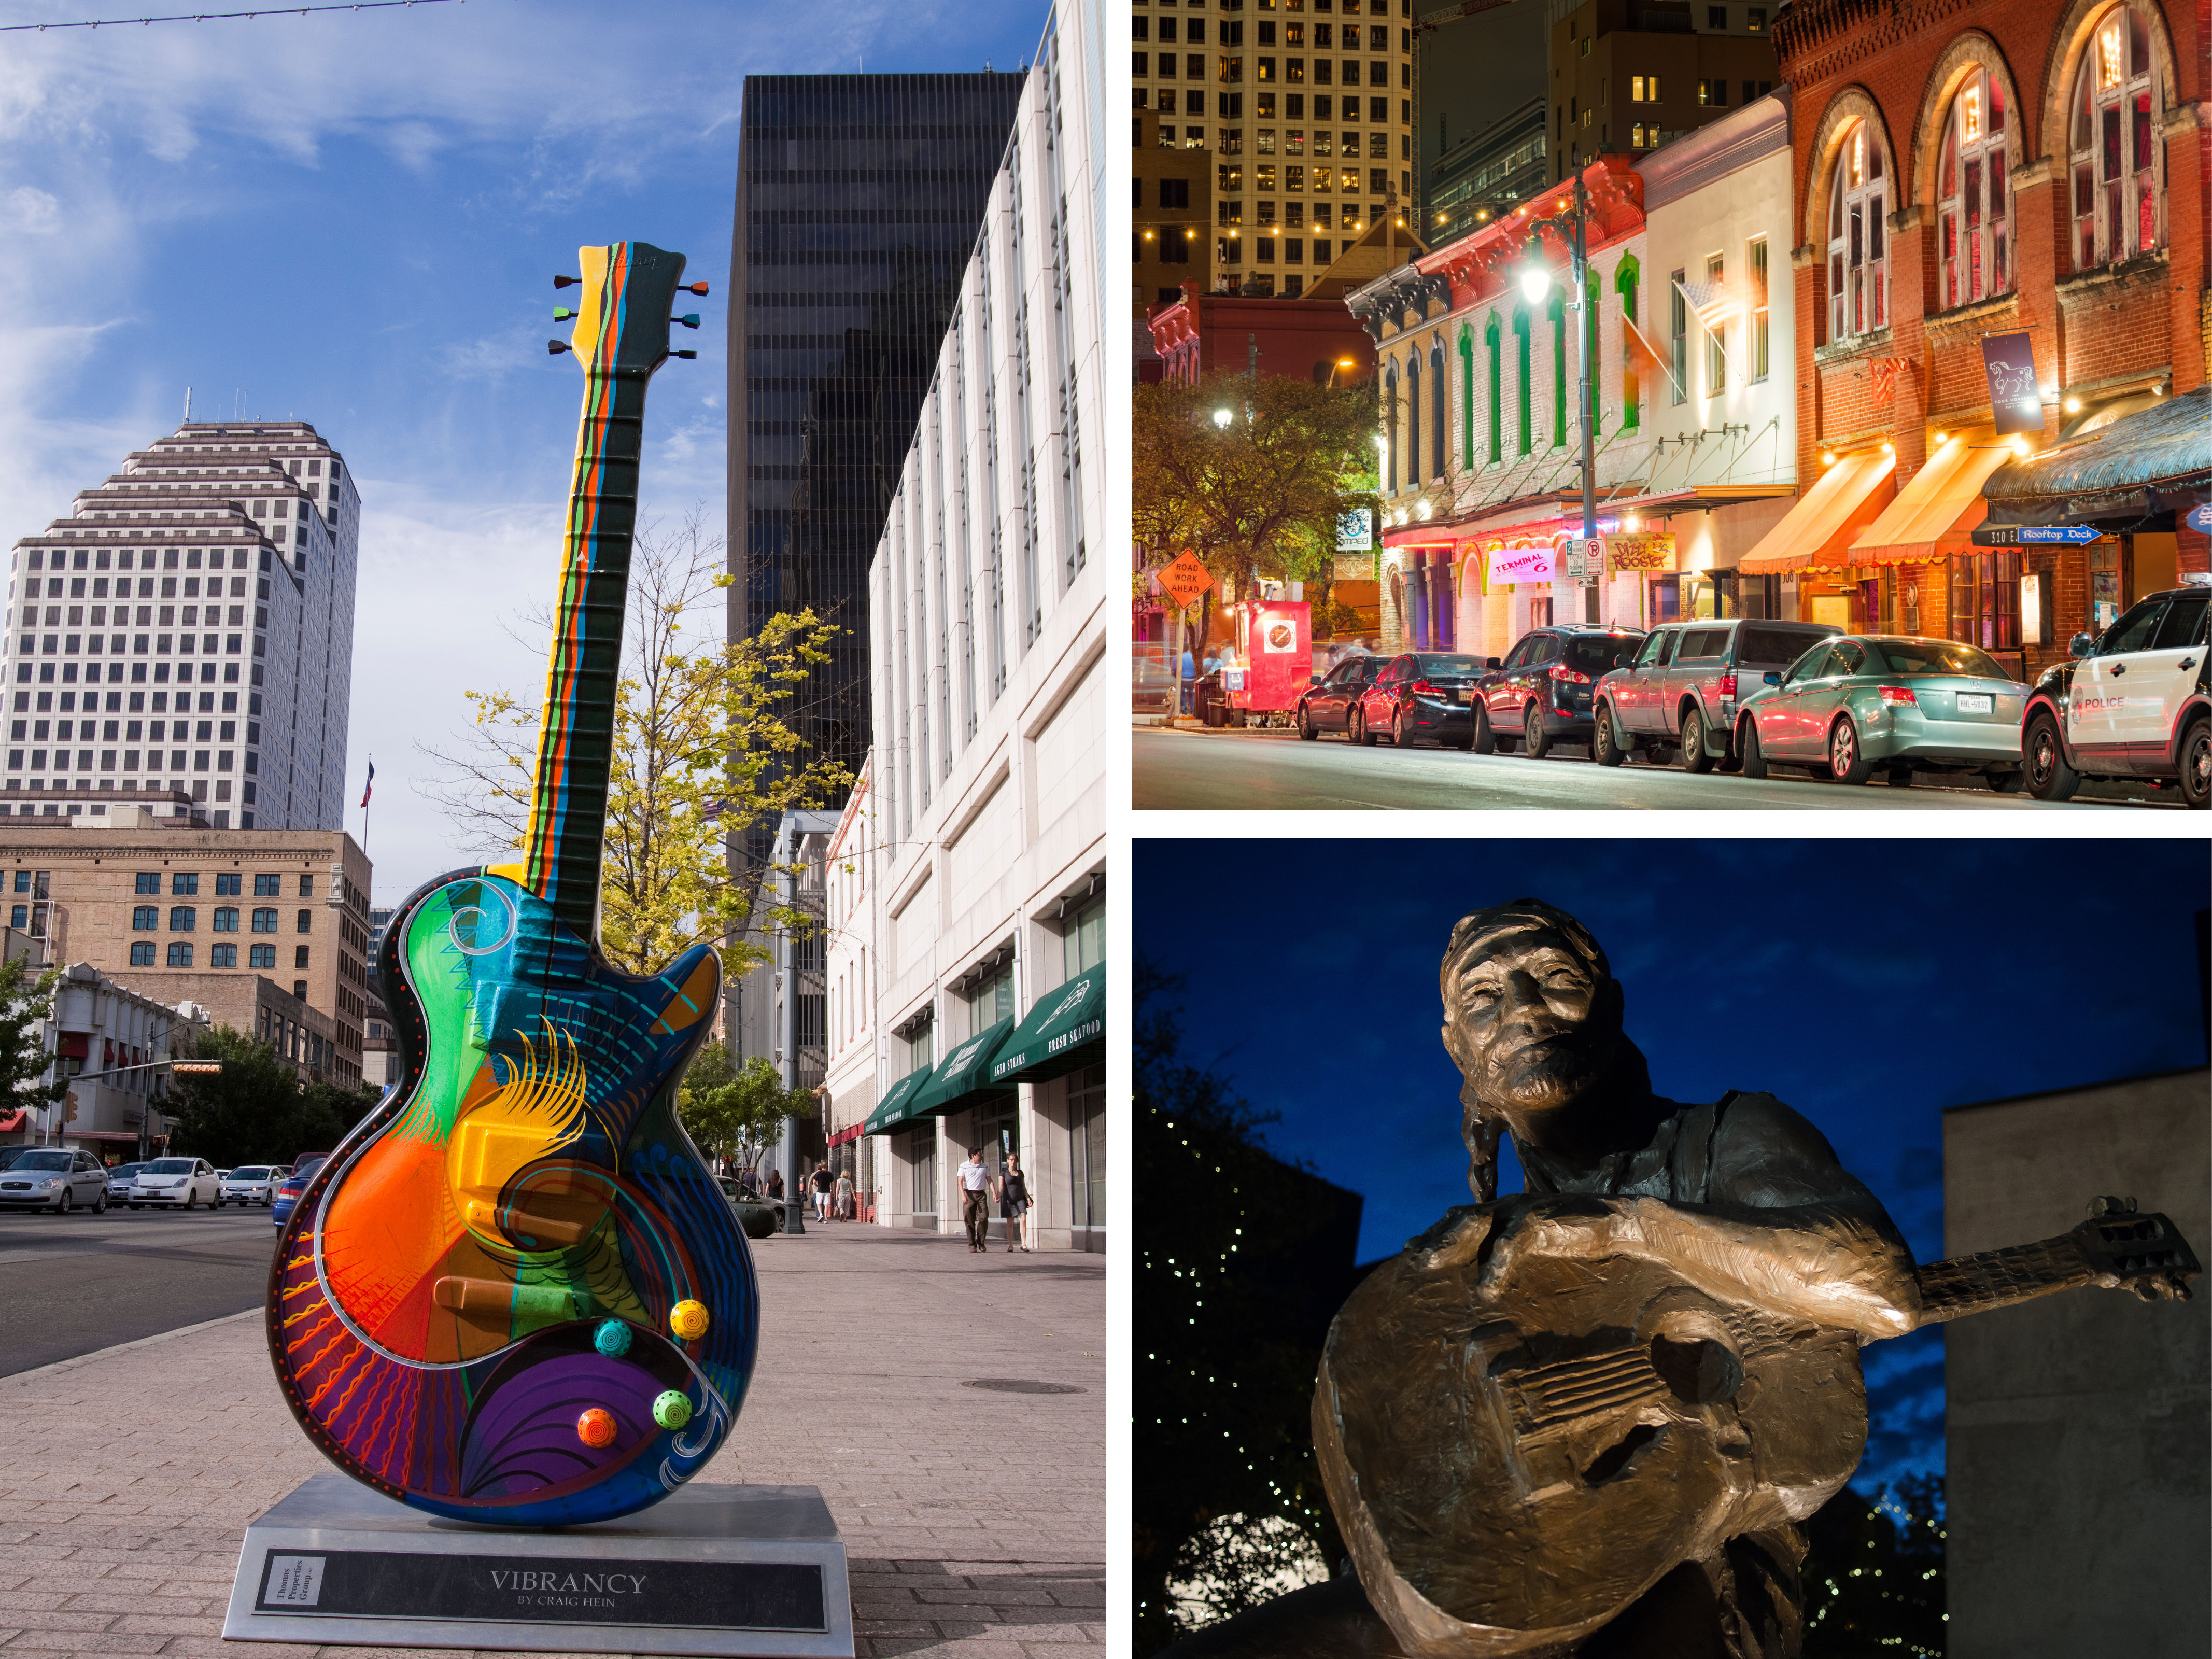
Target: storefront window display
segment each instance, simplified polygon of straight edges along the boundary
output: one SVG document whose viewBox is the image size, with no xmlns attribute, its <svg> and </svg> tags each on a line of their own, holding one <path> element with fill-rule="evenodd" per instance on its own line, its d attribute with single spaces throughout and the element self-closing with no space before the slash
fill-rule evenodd
<svg viewBox="0 0 2212 1659">
<path fill-rule="evenodd" d="M 1107 1224 L 1106 1185 L 1107 1162 L 1104 1066 L 1091 1066 L 1070 1077 L 1068 1098 L 1071 1144 L 1072 1197 L 1071 1225 L 1077 1230 L 1103 1230 Z"/>
<path fill-rule="evenodd" d="M 2011 651 L 2020 648 L 2019 582 L 2021 555 L 2015 550 L 1952 556 L 1949 604 L 1950 638 L 1989 650 Z"/>
<path fill-rule="evenodd" d="M 2108 540 L 2090 545 L 2088 551 L 2088 621 L 2090 631 L 2100 633 L 2118 618 L 2121 607 L 2122 594 L 2121 546 L 2117 541 Z"/>
<path fill-rule="evenodd" d="M 908 1137 L 908 1156 L 912 1173 L 912 1208 L 916 1225 L 933 1225 L 938 1213 L 937 1147 L 938 1123 L 933 1118 L 915 1124 Z"/>
</svg>

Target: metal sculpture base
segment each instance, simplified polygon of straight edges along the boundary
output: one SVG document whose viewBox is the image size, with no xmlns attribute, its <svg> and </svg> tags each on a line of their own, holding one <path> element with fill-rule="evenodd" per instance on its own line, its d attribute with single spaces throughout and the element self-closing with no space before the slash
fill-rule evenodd
<svg viewBox="0 0 2212 1659">
<path fill-rule="evenodd" d="M 854 1651 L 845 1548 L 817 1487 L 687 1485 L 653 1508 L 619 1520 L 558 1530 L 499 1528 L 436 1520 L 335 1473 L 313 1476 L 248 1528 L 224 1625 L 225 1638 L 325 1644 L 851 1659 Z"/>
</svg>

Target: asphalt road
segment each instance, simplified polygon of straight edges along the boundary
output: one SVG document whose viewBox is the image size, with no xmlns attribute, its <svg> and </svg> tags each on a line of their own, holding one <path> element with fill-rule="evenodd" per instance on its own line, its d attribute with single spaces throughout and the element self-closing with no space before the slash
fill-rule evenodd
<svg viewBox="0 0 2212 1659">
<path fill-rule="evenodd" d="M 24 1212 L 0 1212 L 0 1373 L 9 1375 L 258 1306 L 265 1293 L 276 1231 L 267 1209 L 222 1210 L 76 1212 L 66 1216 Z"/>
<path fill-rule="evenodd" d="M 1133 804 L 1139 810 L 1535 808 L 1656 810 L 1742 808 L 1878 810 L 1929 808 L 2045 812 L 2133 805 L 2182 807 L 2177 793 L 2127 785 L 2087 784 L 2071 804 L 2039 803 L 2023 793 L 1999 796 L 1978 779 L 1893 788 L 1881 781 L 1852 788 L 1787 773 L 1755 781 L 1724 774 L 1689 775 L 1675 768 L 1630 761 L 1613 769 L 1595 766 L 1580 745 L 1567 746 L 1540 761 L 1419 745 L 1398 753 L 1386 739 L 1368 749 L 1331 736 L 1304 743 L 1288 729 L 1158 730 L 1139 727 L 1133 732 Z"/>
</svg>

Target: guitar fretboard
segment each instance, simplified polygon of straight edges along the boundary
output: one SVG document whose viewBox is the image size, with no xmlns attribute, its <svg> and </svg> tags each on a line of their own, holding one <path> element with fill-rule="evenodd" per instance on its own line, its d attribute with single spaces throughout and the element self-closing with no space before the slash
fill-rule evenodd
<svg viewBox="0 0 2212 1659">
<path fill-rule="evenodd" d="M 653 360 L 617 344 L 625 328 L 641 337 L 661 332 L 683 256 L 635 242 L 585 251 L 575 351 L 586 362 L 586 384 L 570 496 L 532 811 L 526 846 L 526 884 L 545 898 L 562 921 L 584 938 L 594 939 L 628 584 L 635 521 L 644 402 Z"/>
<path fill-rule="evenodd" d="M 1917 1270 L 1922 1297 L 1923 1324 L 1946 1322 L 1962 1316 L 2012 1305 L 2059 1290 L 2089 1285 L 2095 1273 L 2070 1235 L 1923 1265 Z"/>
</svg>

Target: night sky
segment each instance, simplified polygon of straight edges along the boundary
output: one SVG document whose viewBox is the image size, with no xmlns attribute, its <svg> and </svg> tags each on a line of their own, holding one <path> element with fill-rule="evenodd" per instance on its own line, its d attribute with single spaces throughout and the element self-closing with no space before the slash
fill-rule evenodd
<svg viewBox="0 0 2212 1659">
<path fill-rule="evenodd" d="M 1219 1069 L 1255 1110 L 1281 1115 L 1263 1130 L 1269 1149 L 1365 1196 L 1360 1260 L 1389 1255 L 1451 1205 L 1470 1202 L 1457 1100 L 1460 1077 L 1439 1042 L 1438 960 L 1454 921 L 1472 909 L 1527 896 L 1566 908 L 1593 931 L 1625 988 L 1626 1031 L 1649 1058 L 1655 1091 L 1682 1103 L 1714 1100 L 1729 1088 L 1770 1091 L 1809 1118 L 1887 1207 L 1921 1261 L 1942 1255 L 1941 1112 L 1954 1105 L 2204 1064 L 2207 1058 L 2195 915 L 2212 902 L 2212 862 L 2202 841 L 1399 840 L 1137 840 L 1133 888 L 1137 951 L 1183 980 L 1184 1057 Z M 1865 1356 L 1874 1428 L 1859 1488 L 1943 1466 L 1941 1328 L 1870 1347 Z M 1508 1141 L 1498 1190 L 1522 1186 Z"/>
</svg>

